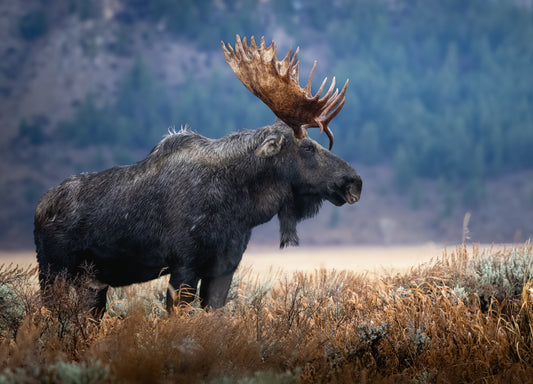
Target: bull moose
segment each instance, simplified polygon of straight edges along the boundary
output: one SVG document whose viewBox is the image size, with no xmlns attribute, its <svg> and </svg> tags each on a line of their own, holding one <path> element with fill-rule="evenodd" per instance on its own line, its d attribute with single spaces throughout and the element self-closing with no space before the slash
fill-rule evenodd
<svg viewBox="0 0 533 384">
<path fill-rule="evenodd" d="M 218 139 L 207 138 L 188 129 L 169 132 L 144 159 L 132 165 L 117 167 L 94 173 L 84 173 L 69 177 L 46 193 L 36 209 L 34 236 L 36 246 L 41 289 L 43 294 L 55 278 L 62 274 L 73 279 L 82 273 L 82 264 L 93 265 L 93 288 L 96 298 L 93 310 L 101 315 L 106 308 L 106 294 L 109 286 L 121 286 L 148 281 L 170 273 L 166 307 L 171 310 L 178 300 L 177 292 L 188 290 L 186 301 L 195 296 L 198 285 L 202 307 L 218 308 L 225 304 L 232 277 L 248 244 L 253 228 L 278 216 L 280 225 L 280 246 L 298 245 L 296 226 L 299 221 L 316 215 L 323 201 L 327 200 L 337 206 L 359 201 L 363 181 L 352 167 L 310 138 L 305 129 L 316 126 L 327 134 L 331 150 L 333 137 L 328 125 L 343 107 L 348 80 L 341 91 L 335 88 L 335 77 L 324 97 L 320 97 L 326 83 L 326 78 L 315 95 L 311 93 L 312 74 L 316 66 L 316 60 L 304 89 L 299 86 L 298 48 L 293 56 L 290 50 L 283 60 L 278 61 L 274 42 L 267 48 L 263 39 L 258 46 L 252 37 L 249 45 L 237 35 L 235 49 L 221 42 L 225 59 L 241 82 L 268 106 L 279 119 L 272 125 L 253 130 L 243 130 Z"/>
</svg>

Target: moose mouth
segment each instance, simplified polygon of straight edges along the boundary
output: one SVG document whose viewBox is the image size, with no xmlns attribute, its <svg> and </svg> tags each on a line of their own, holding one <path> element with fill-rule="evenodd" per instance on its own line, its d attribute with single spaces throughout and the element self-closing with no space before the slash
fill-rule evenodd
<svg viewBox="0 0 533 384">
<path fill-rule="evenodd" d="M 354 191 L 353 185 L 349 187 L 348 187 L 346 191 L 345 192 L 345 199 L 347 203 L 351 205 L 358 201 L 359 201 L 360 197 L 361 191 L 357 192 Z"/>
<path fill-rule="evenodd" d="M 347 203 L 351 205 L 359 201 L 361 193 L 361 184 L 356 182 L 345 185 L 341 187 L 336 186 L 332 188 L 331 192 L 327 198 L 328 201 L 337 206 L 341 206 Z"/>
</svg>

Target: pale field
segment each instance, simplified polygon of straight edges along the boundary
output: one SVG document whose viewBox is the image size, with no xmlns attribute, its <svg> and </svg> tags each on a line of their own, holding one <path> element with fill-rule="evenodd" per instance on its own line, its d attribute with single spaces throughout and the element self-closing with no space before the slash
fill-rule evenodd
<svg viewBox="0 0 533 384">
<path fill-rule="evenodd" d="M 270 247 L 262 246 L 250 246 L 244 255 L 236 275 L 239 280 L 254 283 L 261 282 L 275 285 L 289 278 L 296 272 L 313 272 L 320 269 L 335 270 L 339 271 L 346 270 L 372 278 L 406 272 L 422 264 L 431 262 L 447 254 L 449 255 L 456 250 L 456 246 L 445 247 L 431 243 L 421 245 L 385 246 L 320 247 L 293 247 L 281 250 L 275 246 Z M 14 252 L 0 251 L 0 270 L 10 265 L 17 265 L 23 268 L 36 267 L 37 263 L 35 253 L 30 251 L 20 251 Z M 136 295 L 141 295 L 142 287 L 151 285 L 157 289 L 165 289 L 169 276 L 165 275 L 154 281 L 131 286 Z M 503 249 L 514 246 L 510 244 L 503 245 L 474 245 L 475 248 L 484 249 L 492 248 L 496 249 Z M 32 280 L 37 289 L 38 283 L 36 275 Z M 467 251 L 472 252 L 471 244 Z"/>
<path fill-rule="evenodd" d="M 28 251 L 0 251 L 0 265 L 4 264 L 7 265 L 11 264 L 18 265 L 22 267 L 26 267 L 31 265 L 35 266 L 37 263 L 36 257 L 34 252 Z"/>
<path fill-rule="evenodd" d="M 244 255 L 241 265 L 241 270 L 264 276 L 281 273 L 290 273 L 298 271 L 309 272 L 322 268 L 340 270 L 348 270 L 361 273 L 377 274 L 403 272 L 410 268 L 430 261 L 441 256 L 446 252 L 455 251 L 455 246 L 445 248 L 445 247 L 430 243 L 422 245 L 396 246 L 364 246 L 342 247 L 293 247 L 281 250 L 274 247 L 263 247 L 251 246 Z M 24 267 L 36 264 L 35 252 L 12 252 L 0 251 L 0 265 L 13 263 Z"/>
<path fill-rule="evenodd" d="M 311 272 L 317 269 L 325 269 L 346 270 L 373 275 L 388 274 L 406 271 L 412 267 L 428 262 L 444 254 L 446 248 L 433 244 L 425 244 L 423 245 L 395 246 L 363 246 L 341 247 L 305 247 L 289 248 L 281 250 L 274 248 L 257 248 L 253 247 L 245 254 L 241 263 L 241 268 L 248 268 L 254 273 L 264 276 L 281 273 L 290 274 L 294 272 Z"/>
</svg>

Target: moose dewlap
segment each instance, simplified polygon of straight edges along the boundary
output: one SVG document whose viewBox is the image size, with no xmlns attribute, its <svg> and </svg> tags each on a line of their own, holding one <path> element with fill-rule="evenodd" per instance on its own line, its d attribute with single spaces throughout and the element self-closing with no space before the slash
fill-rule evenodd
<svg viewBox="0 0 533 384">
<path fill-rule="evenodd" d="M 314 67 L 304 88 L 299 86 L 297 52 L 292 57 L 290 51 L 282 61 L 277 61 L 275 43 L 266 48 L 263 38 L 258 46 L 252 36 L 250 46 L 238 36 L 235 48 L 221 43 L 226 60 L 239 79 L 280 118 L 274 124 L 253 130 L 243 130 L 218 139 L 210 139 L 186 129 L 171 133 L 158 143 L 146 158 L 133 165 L 112 168 L 101 172 L 71 176 L 45 194 L 36 210 L 34 235 L 39 266 L 39 277 L 44 299 L 50 284 L 60 275 L 75 283 L 90 268 L 95 294 L 94 312 L 101 315 L 105 309 L 108 286 L 120 286 L 152 280 L 164 274 L 170 274 L 170 283 L 167 293 L 167 306 L 170 310 L 177 300 L 189 301 L 195 297 L 199 281 L 201 305 L 216 308 L 224 305 L 233 275 L 247 246 L 253 228 L 278 216 L 280 224 L 280 246 L 298 245 L 297 223 L 316 214 L 325 199 L 338 206 L 347 203 L 352 204 L 359 200 L 362 186 L 361 178 L 351 166 L 311 139 L 306 132 L 307 128 L 318 127 L 328 135 L 332 147 L 333 137 L 328 124 L 344 105 L 347 82 L 339 93 L 334 80 L 325 95 L 320 98 L 326 80 L 315 95 L 311 95 L 311 79 Z"/>
</svg>

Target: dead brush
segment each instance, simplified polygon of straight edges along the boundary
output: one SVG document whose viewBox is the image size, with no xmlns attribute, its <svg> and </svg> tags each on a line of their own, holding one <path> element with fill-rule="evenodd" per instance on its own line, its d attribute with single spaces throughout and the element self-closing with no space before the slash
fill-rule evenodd
<svg viewBox="0 0 533 384">
<path fill-rule="evenodd" d="M 411 270 L 408 274 L 386 279 L 396 290 L 392 298 L 393 309 L 390 313 L 394 316 L 395 323 L 410 324 L 418 330 L 432 343 L 425 353 L 417 353 L 416 358 L 430 367 L 435 367 L 434 374 L 425 377 L 446 377 L 443 372 L 453 381 L 474 381 L 476 373 L 480 378 L 496 380 L 518 373 L 520 378 L 528 382 L 531 372 L 532 345 L 530 320 L 533 314 L 530 299 L 532 254 L 530 243 L 526 243 L 522 248 L 502 249 L 491 248 L 482 252 L 476 245 L 470 253 L 464 244 L 450 255 L 446 254 L 434 263 Z M 398 308 L 398 292 L 402 297 Z M 404 312 L 405 318 L 398 320 Z"/>
<path fill-rule="evenodd" d="M 533 367 L 533 281 L 530 280 L 524 285 L 520 300 L 513 301 L 511 304 L 513 308 L 509 310 L 509 314 L 502 318 L 502 323 L 511 339 L 511 347 L 512 353 L 515 357 L 521 363 L 527 364 Z"/>
<path fill-rule="evenodd" d="M 484 251 L 462 247 L 438 260 L 398 276 L 374 278 L 345 271 L 318 270 L 313 273 L 278 274 L 276 280 L 264 281 L 252 276 L 237 279 L 228 306 L 216 311 L 203 311 L 196 305 L 178 307 L 170 316 L 162 311 L 160 299 L 161 282 L 110 292 L 111 307 L 98 326 L 75 316 L 77 304 L 62 304 L 72 310 L 70 323 L 60 332 L 59 315 L 37 307 L 25 314 L 16 336 L 8 332 L 3 334 L 0 344 L 0 368 L 23 369 L 16 374 L 44 381 L 42 374 L 54 373 L 59 360 L 74 365 L 81 373 L 96 366 L 94 375 L 104 382 L 159 382 L 226 383 L 247 379 L 252 382 L 268 377 L 285 382 L 313 383 L 366 382 L 533 382 L 533 284 L 530 279 L 520 284 L 516 265 L 526 265 L 531 253 L 530 244 L 521 248 Z M 489 291 L 486 278 L 503 282 L 503 275 L 510 283 Z M 29 367 L 39 367 L 41 373 L 35 377 Z M 505 295 L 500 297 L 490 296 L 491 292 Z M 481 293 L 488 302 L 487 306 L 482 303 Z M 123 310 L 118 311 L 119 299 Z M 69 301 L 65 295 L 60 301 Z"/>
<path fill-rule="evenodd" d="M 89 356 L 109 362 L 111 375 L 127 382 L 187 382 L 194 383 L 226 376 L 250 374 L 263 368 L 258 344 L 252 342 L 247 331 L 246 324 L 227 315 L 221 311 L 195 311 L 191 308 L 177 307 L 175 313 L 170 316 L 160 317 L 146 317 L 143 308 L 139 308 L 113 327 L 106 337 L 93 344 Z"/>
<path fill-rule="evenodd" d="M 52 333 L 57 337 L 56 341 L 64 352 L 76 359 L 78 359 L 79 352 L 83 352 L 97 333 L 98 323 L 93 317 L 92 308 L 95 301 L 95 296 L 94 291 L 87 289 L 73 289 L 71 285 L 87 286 L 89 277 L 81 276 L 74 281 L 68 281 L 63 278 L 57 278 L 45 293 L 43 298 L 47 306 L 42 308 L 41 313 L 43 320 L 48 323 L 47 331 L 50 335 L 49 343 L 53 340 Z"/>
</svg>

